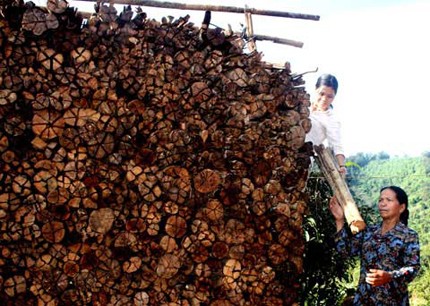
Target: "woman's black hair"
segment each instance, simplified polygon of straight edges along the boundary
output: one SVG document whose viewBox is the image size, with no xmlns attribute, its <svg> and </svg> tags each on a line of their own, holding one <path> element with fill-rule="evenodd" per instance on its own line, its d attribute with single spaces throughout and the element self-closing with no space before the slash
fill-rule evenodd
<svg viewBox="0 0 430 306">
<path fill-rule="evenodd" d="M 322 74 L 318 79 L 315 86 L 318 88 L 321 86 L 326 86 L 330 87 L 334 90 L 335 94 L 337 94 L 338 86 L 338 82 L 336 78 L 336 77 L 330 74 Z"/>
<path fill-rule="evenodd" d="M 396 195 L 396 197 L 400 204 L 405 204 L 405 210 L 401 213 L 400 217 L 400 221 L 407 226 L 408 224 L 409 213 L 408 206 L 408 197 L 406 193 L 402 188 L 395 186 L 385 186 L 387 187 L 383 187 L 380 191 L 381 192 L 384 190 L 389 189 L 393 191 Z"/>
</svg>

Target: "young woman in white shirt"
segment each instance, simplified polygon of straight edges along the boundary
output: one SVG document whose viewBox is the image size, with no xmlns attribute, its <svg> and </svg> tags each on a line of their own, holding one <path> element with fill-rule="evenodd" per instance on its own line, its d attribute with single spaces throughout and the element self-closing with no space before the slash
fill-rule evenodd
<svg viewBox="0 0 430 306">
<path fill-rule="evenodd" d="M 341 132 L 341 125 L 333 110 L 332 104 L 336 96 L 338 88 L 338 82 L 335 76 L 328 74 L 323 74 L 318 79 L 316 83 L 316 95 L 315 100 L 311 103 L 310 116 L 312 127 L 308 134 L 306 136 L 306 141 L 310 141 L 315 145 L 319 145 L 327 142 L 328 147 L 332 149 L 338 163 L 339 171 L 342 175 L 346 175 L 345 158 Z"/>
</svg>

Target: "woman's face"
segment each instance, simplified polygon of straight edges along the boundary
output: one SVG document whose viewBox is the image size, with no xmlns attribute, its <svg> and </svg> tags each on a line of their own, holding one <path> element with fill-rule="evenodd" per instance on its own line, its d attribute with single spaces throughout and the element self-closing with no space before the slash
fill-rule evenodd
<svg viewBox="0 0 430 306">
<path fill-rule="evenodd" d="M 324 111 L 328 110 L 336 95 L 336 94 L 333 88 L 323 85 L 316 89 L 316 102 L 314 103 L 315 109 L 320 111 Z"/>
<path fill-rule="evenodd" d="M 388 188 L 389 189 L 385 189 L 381 192 L 378 204 L 378 208 L 381 216 L 383 220 L 389 220 L 393 219 L 397 221 L 400 219 L 400 215 L 406 208 L 405 204 L 401 204 L 397 199 L 396 193 L 392 190 Z"/>
</svg>

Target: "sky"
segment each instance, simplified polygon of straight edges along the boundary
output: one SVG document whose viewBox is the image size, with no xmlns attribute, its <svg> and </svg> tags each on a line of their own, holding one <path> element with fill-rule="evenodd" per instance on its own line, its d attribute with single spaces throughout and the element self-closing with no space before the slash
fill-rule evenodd
<svg viewBox="0 0 430 306">
<path fill-rule="evenodd" d="M 317 77 L 323 73 L 335 74 L 339 82 L 339 89 L 333 105 L 341 121 L 346 155 L 386 152 L 392 156 L 417 156 L 430 151 L 430 101 L 427 92 L 430 67 L 430 19 L 427 14 L 430 10 L 430 1 L 422 0 L 254 0 L 245 1 L 241 0 L 184 0 L 180 1 L 170 0 L 179 3 L 234 6 L 308 14 L 321 16 L 319 21 L 253 15 L 252 19 L 255 34 L 279 37 L 303 42 L 303 47 L 299 48 L 265 41 L 257 41 L 257 50 L 263 54 L 263 61 L 283 64 L 289 61 L 293 74 L 318 69 L 317 73 L 305 74 L 306 88 L 312 99 Z M 176 18 L 189 14 L 192 22 L 198 25 L 203 20 L 204 12 L 198 11 L 168 10 L 157 8 L 143 7 L 148 17 L 157 19 L 169 15 Z M 225 27 L 229 24 L 234 31 L 240 31 L 246 20 L 242 14 L 223 13 L 213 11 L 211 21 L 214 26 Z M 93 12 L 93 4 L 87 2 L 69 1 L 70 6 L 76 7 L 81 11 Z M 35 0 L 35 4 L 44 5 L 47 1 Z"/>
</svg>

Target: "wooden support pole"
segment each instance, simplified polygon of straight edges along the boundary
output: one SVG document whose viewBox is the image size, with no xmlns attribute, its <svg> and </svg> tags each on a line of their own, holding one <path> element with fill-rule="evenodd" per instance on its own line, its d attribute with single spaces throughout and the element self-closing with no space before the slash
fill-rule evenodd
<svg viewBox="0 0 430 306">
<path fill-rule="evenodd" d="M 254 35 L 252 19 L 252 14 L 248 11 L 248 7 L 246 6 L 245 12 L 246 28 L 248 40 L 248 48 L 250 51 L 251 52 L 256 51 L 256 45 Z"/>
<path fill-rule="evenodd" d="M 343 208 L 345 214 L 345 218 L 353 234 L 355 234 L 363 230 L 367 226 L 361 216 L 357 206 L 353 198 L 345 181 L 339 172 L 334 161 L 334 157 L 332 153 L 322 145 L 313 147 L 316 153 L 316 160 L 319 167 L 334 192 L 334 194 Z"/>
<path fill-rule="evenodd" d="M 211 11 L 217 11 L 233 13 L 238 13 L 242 14 L 246 12 L 244 8 L 227 6 L 209 5 L 188 4 L 169 2 L 165 1 L 143 0 L 114 0 L 113 4 L 144 6 L 164 8 L 171 9 L 190 10 Z M 252 8 L 248 8 L 247 11 L 248 12 L 255 15 L 263 15 L 275 17 L 279 17 L 299 19 L 304 19 L 308 20 L 319 21 L 320 17 L 321 16 L 315 15 L 287 12 L 267 10 L 261 10 Z M 86 2 L 95 2 L 95 0 L 79 0 Z"/>
</svg>

